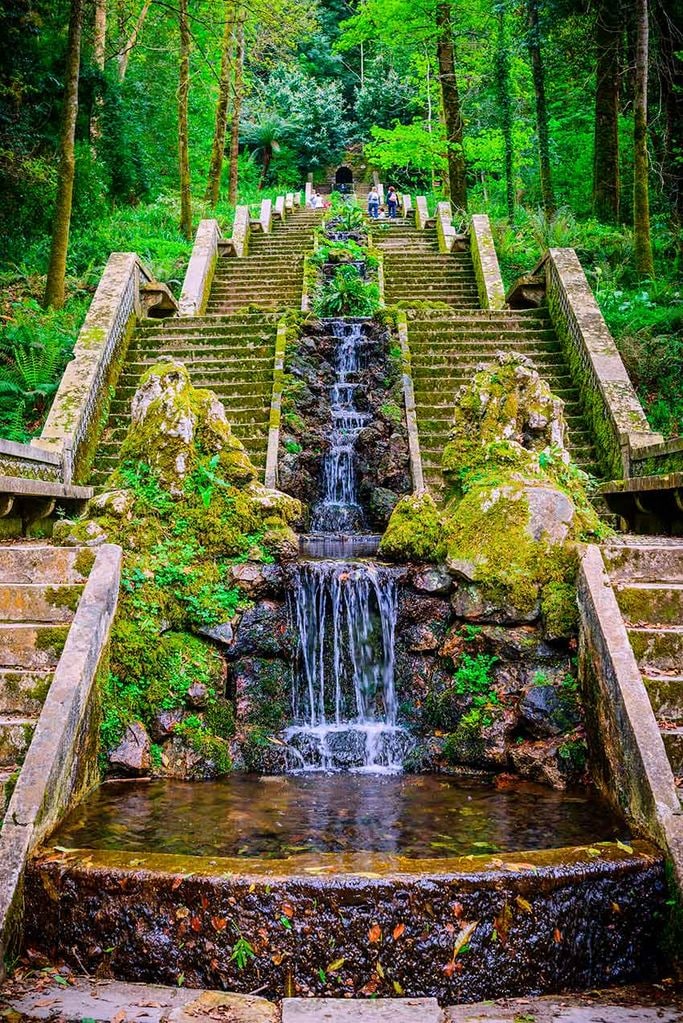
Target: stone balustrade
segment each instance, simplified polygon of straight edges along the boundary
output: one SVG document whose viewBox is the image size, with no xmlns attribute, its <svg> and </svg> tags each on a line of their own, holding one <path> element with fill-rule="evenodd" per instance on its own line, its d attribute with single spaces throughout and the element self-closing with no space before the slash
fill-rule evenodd
<svg viewBox="0 0 683 1023">
<path fill-rule="evenodd" d="M 208 300 L 219 251 L 219 243 L 222 237 L 217 219 L 205 219 L 200 222 L 195 238 L 194 245 L 188 265 L 179 302 L 179 316 L 198 316 L 204 313 Z"/>
<path fill-rule="evenodd" d="M 418 230 L 424 230 L 427 226 L 430 220 L 426 196 L 417 196 L 415 202 L 415 225 Z"/>
<path fill-rule="evenodd" d="M 495 248 L 490 221 L 487 215 L 481 214 L 476 214 L 471 216 L 470 225 L 470 244 L 480 301 L 483 309 L 505 309 L 505 290 Z"/>
</svg>

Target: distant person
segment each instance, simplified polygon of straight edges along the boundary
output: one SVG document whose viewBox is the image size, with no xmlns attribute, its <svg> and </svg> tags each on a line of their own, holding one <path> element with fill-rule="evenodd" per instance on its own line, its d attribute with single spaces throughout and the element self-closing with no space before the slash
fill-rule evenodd
<svg viewBox="0 0 683 1023">
<path fill-rule="evenodd" d="M 389 217 L 392 219 L 396 218 L 397 214 L 398 200 L 398 196 L 396 190 L 393 186 L 390 186 L 387 193 L 386 199 Z"/>
<path fill-rule="evenodd" d="M 309 204 L 310 208 L 315 209 L 319 208 L 321 204 L 319 197 L 316 191 L 312 191 L 310 197 Z"/>
<path fill-rule="evenodd" d="M 379 209 L 380 201 L 379 194 L 373 186 L 368 195 L 368 213 L 371 218 L 377 219 L 379 215 Z"/>
</svg>

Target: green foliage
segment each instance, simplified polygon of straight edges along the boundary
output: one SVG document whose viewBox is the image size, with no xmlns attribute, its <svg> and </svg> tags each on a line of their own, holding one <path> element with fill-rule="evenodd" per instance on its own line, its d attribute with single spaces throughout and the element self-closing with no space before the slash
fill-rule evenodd
<svg viewBox="0 0 683 1023">
<path fill-rule="evenodd" d="M 364 280 L 358 268 L 353 265 L 341 265 L 336 269 L 332 278 L 322 283 L 315 300 L 315 312 L 322 317 L 353 316 L 371 316 L 379 307 L 379 291 L 377 285 Z"/>
</svg>

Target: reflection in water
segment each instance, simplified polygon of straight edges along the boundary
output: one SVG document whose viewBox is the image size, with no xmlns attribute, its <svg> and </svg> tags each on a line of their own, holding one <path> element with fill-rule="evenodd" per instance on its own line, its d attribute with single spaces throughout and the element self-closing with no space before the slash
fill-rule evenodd
<svg viewBox="0 0 683 1023">
<path fill-rule="evenodd" d="M 459 780 L 436 775 L 406 776 L 340 775 L 321 774 L 267 777 L 236 775 L 224 780 L 201 784 L 159 781 L 147 783 L 112 782 L 100 787 L 71 814 L 52 841 L 66 847 L 193 855 L 279 858 L 308 853 L 371 852 L 392 853 L 415 859 L 552 848 L 628 837 L 625 828 L 597 798 L 584 792 L 559 793 L 528 784 L 502 790 L 484 782 Z"/>
</svg>

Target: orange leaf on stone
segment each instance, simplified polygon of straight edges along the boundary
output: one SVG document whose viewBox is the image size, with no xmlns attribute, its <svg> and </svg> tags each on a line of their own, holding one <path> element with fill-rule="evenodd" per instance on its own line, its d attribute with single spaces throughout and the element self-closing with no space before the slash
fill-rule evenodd
<svg viewBox="0 0 683 1023">
<path fill-rule="evenodd" d="M 375 943 L 381 940 L 382 932 L 380 927 L 377 923 L 373 923 L 368 932 L 368 939 L 370 943 Z"/>
<path fill-rule="evenodd" d="M 393 938 L 396 942 L 402 936 L 405 930 L 405 923 L 398 923 L 395 927 L 392 933 Z"/>
<path fill-rule="evenodd" d="M 212 927 L 217 931 L 222 931 L 227 927 L 227 922 L 225 918 L 213 916 L 211 919 Z"/>
</svg>

